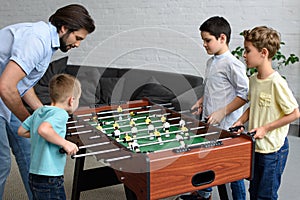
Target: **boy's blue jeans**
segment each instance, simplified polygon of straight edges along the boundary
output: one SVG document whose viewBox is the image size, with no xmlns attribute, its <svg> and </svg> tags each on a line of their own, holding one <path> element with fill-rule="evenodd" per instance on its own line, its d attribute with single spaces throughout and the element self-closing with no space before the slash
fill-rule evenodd
<svg viewBox="0 0 300 200">
<path fill-rule="evenodd" d="M 262 199 L 267 200 L 276 200 L 278 197 L 277 191 L 278 191 L 281 181 L 281 177 L 285 167 L 289 151 L 289 145 L 287 137 L 284 144 L 281 149 L 276 152 L 268 154 L 255 153 L 255 161 L 254 174 L 253 178 L 250 182 L 250 186 L 249 190 L 250 194 L 250 200 L 258 200 Z"/>
<path fill-rule="evenodd" d="M 33 200 L 65 200 L 66 198 L 64 186 L 64 177 L 62 176 L 47 176 L 31 174 L 30 172 L 29 177 L 29 183 L 31 190 L 33 194 Z"/>
<path fill-rule="evenodd" d="M 244 180 L 240 180 L 230 183 L 230 187 L 231 186 L 233 200 L 246 200 L 246 192 L 244 182 Z M 212 191 L 212 188 L 205 188 L 207 189 L 199 190 L 198 192 L 202 197 L 207 198 L 211 195 Z"/>
<path fill-rule="evenodd" d="M 236 182 L 231 182 L 230 185 L 231 187 L 233 200 L 246 200 L 246 191 L 245 186 L 243 178 L 242 180 L 234 181 Z"/>
<path fill-rule="evenodd" d="M 11 150 L 15 156 L 18 165 L 19 171 L 23 181 L 28 197 L 28 199 L 32 199 L 32 194 L 28 182 L 28 178 L 30 162 L 30 139 L 21 137 L 17 135 L 17 131 L 21 123 L 12 113 L 9 123 L 5 118 L 0 117 L 0 199 L 4 198 L 3 197 L 5 185 L 8 176 L 10 172 L 11 166 Z"/>
</svg>

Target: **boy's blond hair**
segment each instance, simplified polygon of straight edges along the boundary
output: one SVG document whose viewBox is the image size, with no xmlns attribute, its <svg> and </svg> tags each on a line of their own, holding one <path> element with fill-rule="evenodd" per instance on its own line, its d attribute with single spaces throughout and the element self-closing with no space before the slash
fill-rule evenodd
<svg viewBox="0 0 300 200">
<path fill-rule="evenodd" d="M 81 85 L 78 79 L 71 75 L 67 74 L 57 74 L 52 77 L 49 84 L 49 89 L 51 101 L 54 103 L 61 103 L 65 101 L 68 97 L 72 96 L 77 97 L 81 95 Z"/>
<path fill-rule="evenodd" d="M 269 55 L 268 58 L 272 58 L 276 53 L 279 50 L 281 41 L 280 42 L 280 37 L 279 33 L 275 30 L 271 28 L 264 26 L 258 26 L 260 27 L 256 27 L 251 30 L 245 30 L 244 29 L 243 34 L 245 41 L 251 42 L 254 47 L 258 49 L 259 53 L 263 48 L 265 48 L 269 51 Z"/>
</svg>

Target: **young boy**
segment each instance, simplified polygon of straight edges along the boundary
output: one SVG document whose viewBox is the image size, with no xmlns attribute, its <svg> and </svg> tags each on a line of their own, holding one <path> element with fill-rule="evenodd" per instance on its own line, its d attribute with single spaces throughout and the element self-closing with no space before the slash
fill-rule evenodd
<svg viewBox="0 0 300 200">
<path fill-rule="evenodd" d="M 57 199 L 66 199 L 63 181 L 63 177 L 66 160 L 66 154 L 59 153 L 59 149 L 62 147 L 68 155 L 73 155 L 78 151 L 78 147 L 75 144 L 64 139 L 66 132 L 66 123 L 70 114 L 77 109 L 81 92 L 81 87 L 79 81 L 73 76 L 65 74 L 54 75 L 49 84 L 50 89 L 51 105 L 38 108 L 35 112 L 22 123 L 18 130 L 18 135 L 31 138 L 31 158 L 29 180 L 30 188 L 33 194 L 33 199 L 39 200 L 50 199 L 53 197 L 60 197 Z"/>
<path fill-rule="evenodd" d="M 251 200 L 262 199 L 270 199 L 274 200 L 278 198 L 277 192 L 280 186 L 281 178 L 287 159 L 289 148 L 287 137 L 290 123 L 299 117 L 299 111 L 297 102 L 288 86 L 287 82 L 281 76 L 281 75 L 272 68 L 272 58 L 280 47 L 280 35 L 274 30 L 265 26 L 261 26 L 253 29 L 244 31 L 244 48 L 245 46 L 244 58 L 246 63 L 249 68 L 256 68 L 257 72 L 250 77 L 249 92 L 248 98 L 250 102 L 250 106 L 233 126 L 241 125 L 249 120 L 249 132 L 255 133 L 254 138 L 256 138 L 255 159 L 254 174 L 253 178 L 250 182 L 250 187 L 249 191 Z"/>
<path fill-rule="evenodd" d="M 194 114 L 200 114 L 202 111 L 202 116 L 210 124 L 218 124 L 219 127 L 226 130 L 243 114 L 243 105 L 247 102 L 248 84 L 248 79 L 246 75 L 246 66 L 234 56 L 231 53 L 228 46 L 230 39 L 231 31 L 230 24 L 222 17 L 215 16 L 208 19 L 200 26 L 201 36 L 204 43 L 203 45 L 208 54 L 213 56 L 208 60 L 206 69 L 205 86 L 203 97 L 201 97 L 191 109 L 198 109 Z M 243 179 L 235 182 L 231 183 L 232 192 L 234 200 L 246 200 L 246 194 Z M 192 199 L 211 199 L 212 188 L 206 189 L 195 192 L 190 195 L 181 195 L 179 199 L 183 199 L 187 200 Z"/>
</svg>

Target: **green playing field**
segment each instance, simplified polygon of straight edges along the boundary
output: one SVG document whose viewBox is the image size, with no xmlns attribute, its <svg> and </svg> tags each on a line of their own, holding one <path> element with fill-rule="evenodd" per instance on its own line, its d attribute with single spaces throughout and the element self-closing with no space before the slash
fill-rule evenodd
<svg viewBox="0 0 300 200">
<path fill-rule="evenodd" d="M 201 137 L 192 137 L 196 135 L 188 130 L 189 137 L 185 137 L 185 134 L 183 134 L 178 124 L 175 124 L 170 120 L 169 138 L 163 128 L 163 123 L 161 120 L 160 116 L 151 115 L 147 114 L 140 114 L 132 116 L 123 116 L 121 120 L 113 117 L 103 117 L 103 119 L 99 118 L 97 119 L 103 123 L 102 127 L 106 135 L 110 138 L 115 139 L 113 135 L 114 129 L 113 125 L 115 119 L 118 124 L 121 134 L 119 139 L 119 143 L 128 148 L 128 144 L 125 140 L 126 133 L 133 139 L 136 139 L 139 146 L 140 151 L 144 153 L 147 152 L 152 152 L 167 149 L 180 147 L 180 142 L 176 138 L 176 134 L 181 134 L 185 138 L 183 142 L 187 145 L 193 144 L 197 144 L 207 141 Z M 154 127 L 160 132 L 161 136 L 162 142 L 159 142 L 157 138 L 151 140 L 148 131 L 148 126 L 145 122 L 146 116 L 149 116 Z M 136 137 L 137 138 L 133 138 L 131 131 L 130 118 L 133 118 L 134 121 L 138 130 Z M 90 124 L 98 129 L 97 123 L 92 121 L 91 119 Z"/>
</svg>

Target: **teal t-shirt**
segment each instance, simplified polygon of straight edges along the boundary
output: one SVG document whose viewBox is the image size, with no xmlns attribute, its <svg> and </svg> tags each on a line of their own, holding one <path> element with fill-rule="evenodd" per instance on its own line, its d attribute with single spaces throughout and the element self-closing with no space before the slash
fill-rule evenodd
<svg viewBox="0 0 300 200">
<path fill-rule="evenodd" d="M 68 113 L 64 110 L 60 108 L 53 106 L 43 106 L 38 109 L 29 117 L 21 124 L 26 130 L 30 130 L 31 146 L 31 154 L 30 173 L 41 175 L 52 176 L 60 176 L 64 174 L 64 170 L 66 162 L 66 155 L 59 152 L 60 147 L 47 141 L 37 133 L 38 128 L 42 122 L 46 122 L 50 123 L 55 131 L 63 138 L 65 137 L 66 133 L 66 123 L 68 119 Z"/>
</svg>

